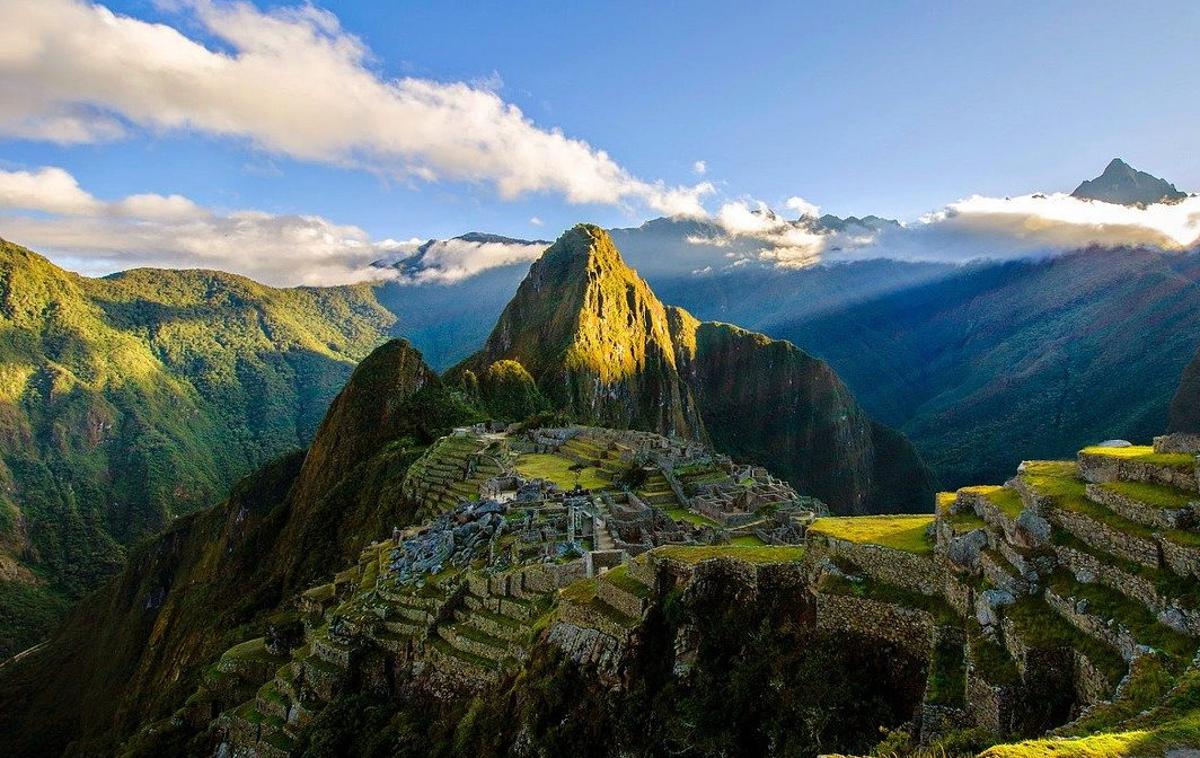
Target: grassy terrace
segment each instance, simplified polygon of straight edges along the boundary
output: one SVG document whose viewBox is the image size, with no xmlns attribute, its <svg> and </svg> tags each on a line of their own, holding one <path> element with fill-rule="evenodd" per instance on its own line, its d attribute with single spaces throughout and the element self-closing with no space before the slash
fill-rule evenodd
<svg viewBox="0 0 1200 758">
<path fill-rule="evenodd" d="M 525 477 L 549 480 L 563 489 L 572 489 L 577 482 L 586 489 L 604 489 L 611 486 L 611 482 L 602 476 L 599 469 L 590 466 L 578 471 L 571 470 L 575 462 L 563 456 L 551 454 L 527 453 L 519 456 L 515 465 L 516 470 Z"/>
<path fill-rule="evenodd" d="M 581 605 L 590 605 L 597 612 L 614 623 L 625 628 L 632 628 L 638 624 L 638 620 L 628 616 L 606 604 L 596 596 L 596 589 L 601 577 L 594 577 L 576 581 L 560 590 L 559 597 L 561 601 Z"/>
<path fill-rule="evenodd" d="M 1158 704 L 1143 711 L 1143 707 L 1158 700 L 1157 695 L 1167 688 L 1161 683 L 1150 682 L 1145 694 L 1135 691 L 1128 706 L 1108 714 L 1112 720 L 1106 723 L 1098 719 L 1085 719 L 1076 733 L 1065 738 L 1043 738 L 990 748 L 982 754 L 987 758 L 1123 758 L 1127 756 L 1165 755 L 1169 749 L 1200 747 L 1200 671 L 1190 669 L 1180 677 L 1177 687 Z M 1130 713 L 1133 717 L 1121 718 Z"/>
<path fill-rule="evenodd" d="M 955 504 L 957 497 L 957 493 L 953 492 L 938 492 L 935 496 L 935 513 L 941 514 L 946 512 Z"/>
<path fill-rule="evenodd" d="M 1026 596 L 1004 609 L 1004 614 L 1013 624 L 1021 638 L 1030 646 L 1044 648 L 1071 648 L 1084 654 L 1107 678 L 1112 687 L 1125 675 L 1126 664 L 1116 651 L 1078 630 L 1047 605 L 1040 597 Z"/>
<path fill-rule="evenodd" d="M 999 485 L 982 485 L 966 487 L 959 491 L 984 497 L 993 503 L 1008 517 L 1015 520 L 1020 514 L 1024 506 L 1019 494 L 1015 490 Z"/>
<path fill-rule="evenodd" d="M 868 578 L 854 579 L 832 575 L 827 575 L 822 578 L 819 590 L 824 593 L 849 596 L 901 606 L 927 612 L 939 623 L 961 623 L 962 619 L 942 598 L 925 595 Z M 851 566 L 845 566 L 851 571 L 856 570 Z"/>
<path fill-rule="evenodd" d="M 1136 500 L 1149 506 L 1165 509 L 1178 509 L 1200 500 L 1200 496 L 1195 493 L 1191 493 L 1168 486 L 1137 482 L 1122 482 L 1118 481 L 1100 484 L 1099 486 L 1130 499 Z"/>
<path fill-rule="evenodd" d="M 949 524 L 954 532 L 959 534 L 986 527 L 986 522 L 973 512 L 966 512 L 951 514 L 942 516 L 942 520 Z"/>
<path fill-rule="evenodd" d="M 1160 624 L 1152 613 L 1141 604 L 1112 589 L 1099 584 L 1087 584 L 1078 582 L 1067 572 L 1059 570 L 1052 575 L 1047 586 L 1061 597 L 1087 600 L 1089 607 L 1088 613 L 1107 619 L 1114 619 L 1129 631 L 1139 643 L 1146 644 L 1179 658 L 1190 658 L 1197 648 L 1197 641 Z"/>
<path fill-rule="evenodd" d="M 809 532 L 857 543 L 878 545 L 921 555 L 932 553 L 933 545 L 928 535 L 928 530 L 934 518 L 932 514 L 904 514 L 843 517 L 826 517 L 815 520 L 809 528 Z"/>
<path fill-rule="evenodd" d="M 965 662 L 963 645 L 942 640 L 934 649 L 930 665 L 929 686 L 927 696 L 928 701 L 937 704 L 959 706 L 965 701 Z"/>
<path fill-rule="evenodd" d="M 693 512 L 681 505 L 676 505 L 663 510 L 666 515 L 674 520 L 681 520 L 694 525 L 703 526 L 716 526 L 717 522 L 701 514 Z"/>
<path fill-rule="evenodd" d="M 1195 456 L 1185 453 L 1155 453 L 1151 446 L 1135 446 L 1115 448 L 1109 447 L 1089 446 L 1080 451 L 1080 455 L 1104 456 L 1152 464 L 1173 467 L 1188 468 L 1196 465 Z"/>
<path fill-rule="evenodd" d="M 1021 477 L 1028 485 L 1040 494 L 1053 498 L 1057 507 L 1088 516 L 1116 530 L 1141 538 L 1153 540 L 1158 536 L 1183 546 L 1200 547 L 1200 533 L 1181 530 L 1163 529 L 1155 530 L 1143 524 L 1130 520 L 1095 502 L 1086 497 L 1085 482 L 1078 477 L 1078 466 L 1072 461 L 1027 461 Z"/>
<path fill-rule="evenodd" d="M 683 545 L 669 545 L 656 548 L 651 552 L 657 556 L 692 564 L 715 558 L 731 558 L 755 564 L 764 564 L 794 562 L 802 560 L 805 551 L 803 546 L 747 546 L 735 545 L 705 545 L 701 546 Z"/>
<path fill-rule="evenodd" d="M 1051 538 L 1055 545 L 1066 547 L 1091 556 L 1102 562 L 1115 567 L 1126 573 L 1144 579 L 1152 584 L 1160 595 L 1176 600 L 1181 607 L 1190 609 L 1200 607 L 1200 584 L 1189 578 L 1182 577 L 1168 570 L 1151 568 L 1092 547 L 1065 530 L 1055 528 Z"/>
<path fill-rule="evenodd" d="M 752 547 L 764 546 L 767 544 L 760 538 L 754 534 L 732 537 L 731 544 L 735 546 Z"/>
<path fill-rule="evenodd" d="M 629 574 L 627 563 L 606 572 L 603 576 L 603 580 L 609 582 L 619 588 L 639 598 L 648 598 L 652 593 L 651 588 Z"/>
</svg>

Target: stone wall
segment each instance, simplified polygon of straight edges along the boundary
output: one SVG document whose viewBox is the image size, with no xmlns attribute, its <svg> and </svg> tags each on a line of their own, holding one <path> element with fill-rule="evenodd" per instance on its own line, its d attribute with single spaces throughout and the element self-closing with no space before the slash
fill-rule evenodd
<svg viewBox="0 0 1200 758">
<path fill-rule="evenodd" d="M 1153 582 L 1124 570 L 1116 565 L 1099 559 L 1087 553 L 1066 546 L 1058 546 L 1055 550 L 1061 565 L 1082 580 L 1092 580 L 1118 591 L 1136 600 L 1157 615 L 1160 622 L 1180 632 L 1194 636 L 1200 636 L 1200 609 L 1181 607 L 1170 598 L 1160 595 Z"/>
<path fill-rule="evenodd" d="M 1137 653 L 1137 642 L 1128 631 L 1118 624 L 1110 625 L 1108 620 L 1087 612 L 1086 606 L 1073 598 L 1062 597 L 1049 588 L 1044 591 L 1044 598 L 1047 604 L 1071 624 L 1085 633 L 1115 649 L 1126 662 L 1133 660 Z"/>
<path fill-rule="evenodd" d="M 1178 575 L 1186 577 L 1200 578 L 1200 547 L 1183 545 L 1166 538 L 1160 540 L 1163 558 L 1168 567 Z"/>
<path fill-rule="evenodd" d="M 1189 453 L 1193 454 L 1200 453 L 1200 434 L 1184 433 L 1173 433 L 1156 437 L 1153 440 L 1153 446 L 1156 453 Z"/>
<path fill-rule="evenodd" d="M 1127 519 L 1158 528 L 1171 529 L 1185 528 L 1194 520 L 1194 513 L 1191 505 L 1180 508 L 1165 508 L 1146 504 L 1100 484 L 1089 483 L 1086 487 L 1086 493 L 1088 498 L 1109 508 Z M 1197 502 L 1200 502 L 1200 496 L 1196 496 Z"/>
<path fill-rule="evenodd" d="M 824 558 L 839 558 L 851 562 L 870 578 L 891 585 L 930 596 L 940 596 L 943 591 L 945 570 L 930 557 L 876 545 L 857 543 L 810 532 L 805 542 L 809 561 L 818 561 Z"/>
<path fill-rule="evenodd" d="M 1187 466 L 1171 466 L 1102 454 L 1090 454 L 1081 452 L 1078 456 L 1079 470 L 1081 477 L 1090 482 L 1099 483 L 1115 481 L 1134 481 L 1166 485 L 1189 491 L 1197 491 L 1197 478 L 1195 465 Z"/>
<path fill-rule="evenodd" d="M 928 657 L 935 634 L 934 619 L 926 612 L 893 604 L 862 598 L 827 593 L 815 592 L 817 628 L 833 633 L 848 632 L 869 638 L 882 639 L 897 644 L 921 657 Z"/>
<path fill-rule="evenodd" d="M 1154 539 L 1138 536 L 1112 528 L 1099 521 L 1081 513 L 1058 508 L 1052 511 L 1050 518 L 1056 524 L 1067 530 L 1076 537 L 1096 549 L 1113 554 L 1151 568 L 1158 568 L 1160 564 L 1158 543 Z"/>
</svg>

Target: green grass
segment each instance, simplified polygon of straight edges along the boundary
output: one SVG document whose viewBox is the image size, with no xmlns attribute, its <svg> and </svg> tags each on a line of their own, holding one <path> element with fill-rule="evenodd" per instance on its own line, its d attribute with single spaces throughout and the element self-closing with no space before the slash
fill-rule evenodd
<svg viewBox="0 0 1200 758">
<path fill-rule="evenodd" d="M 232 647 L 223 654 L 221 658 L 241 660 L 285 661 L 288 656 L 278 656 L 269 652 L 265 645 L 265 638 L 260 637 L 249 640 Z"/>
<path fill-rule="evenodd" d="M 1191 493 L 1168 486 L 1138 482 L 1109 482 L 1098 485 L 1103 488 L 1153 507 L 1165 509 L 1177 509 L 1182 508 L 1192 503 L 1200 502 L 1200 496 L 1195 493 Z"/>
<path fill-rule="evenodd" d="M 553 454 L 527 453 L 519 456 L 515 465 L 516 470 L 525 477 L 549 480 L 564 490 L 573 488 L 577 482 L 585 489 L 594 490 L 605 489 L 611 486 L 611 482 L 600 474 L 600 469 L 593 467 L 587 467 L 577 472 L 571 469 L 575 462 L 563 456 Z"/>
<path fill-rule="evenodd" d="M 942 520 L 949 524 L 955 533 L 965 533 L 977 529 L 984 528 L 987 526 L 985 521 L 973 512 L 967 511 L 945 515 L 941 516 Z"/>
<path fill-rule="evenodd" d="M 763 540 L 756 535 L 752 534 L 747 535 L 737 536 L 731 539 L 731 544 L 737 546 L 744 546 L 748 547 L 765 546 L 766 544 Z"/>
<path fill-rule="evenodd" d="M 1080 725 L 1099 730 L 1095 733 L 1068 737 L 1040 738 L 1012 744 L 994 746 L 981 754 L 982 758 L 1126 758 L 1130 756 L 1161 756 L 1171 749 L 1200 747 L 1200 670 L 1190 669 L 1179 678 L 1175 688 L 1153 707 L 1143 710 L 1144 703 L 1134 703 L 1125 710 L 1136 715 L 1109 725 L 1089 724 L 1087 719 Z M 1162 683 L 1152 684 L 1149 689 L 1161 689 Z"/>
<path fill-rule="evenodd" d="M 1005 648 L 996 642 L 983 637 L 981 627 L 973 620 L 968 628 L 970 644 L 969 655 L 972 666 L 985 681 L 992 685 L 1001 686 L 1017 684 L 1020 680 L 1020 675 L 1015 663 Z"/>
<path fill-rule="evenodd" d="M 1190 578 L 1180 576 L 1168 570 L 1152 568 L 1090 546 L 1067 531 L 1057 527 L 1052 534 L 1052 543 L 1089 555 L 1126 573 L 1143 579 L 1151 583 L 1159 594 L 1166 598 L 1174 599 L 1184 608 L 1200 608 L 1200 584 Z"/>
<path fill-rule="evenodd" d="M 962 492 L 983 496 L 996 505 L 1009 518 L 1015 520 L 1024 508 L 1024 504 L 1019 495 L 1015 490 L 999 485 L 982 485 L 962 488 Z"/>
<path fill-rule="evenodd" d="M 955 503 L 957 499 L 957 492 L 943 492 L 936 493 L 935 498 L 935 513 L 941 514 L 947 512 Z"/>
<path fill-rule="evenodd" d="M 929 596 L 869 578 L 851 579 L 830 574 L 823 577 L 819 589 L 826 593 L 861 598 L 923 611 L 930 614 L 938 623 L 961 623 L 961 616 L 940 597 Z M 857 573 L 858 569 L 853 565 L 842 564 L 842 568 L 849 573 Z"/>
<path fill-rule="evenodd" d="M 663 510 L 667 516 L 675 520 L 681 520 L 694 525 L 703 526 L 718 526 L 717 522 L 701 514 L 692 511 L 681 505 L 676 505 Z"/>
<path fill-rule="evenodd" d="M 1004 616 L 1012 622 L 1022 640 L 1032 647 L 1051 648 L 1068 648 L 1082 652 L 1106 677 L 1113 688 L 1125 673 L 1127 665 L 1113 649 L 1080 631 L 1064 619 L 1039 597 L 1027 596 L 1004 608 Z"/>
<path fill-rule="evenodd" d="M 655 555 L 685 563 L 694 564 L 714 558 L 730 558 L 756 564 L 790 563 L 802 560 L 806 549 L 802 546 L 762 546 L 758 547 L 737 545 L 669 545 L 656 548 L 651 552 Z"/>
<path fill-rule="evenodd" d="M 932 553 L 933 546 L 927 532 L 933 520 L 933 514 L 908 514 L 904 515 L 889 515 L 826 517 L 815 520 L 809 528 L 809 532 L 862 544 L 872 544 L 922 555 Z"/>
<path fill-rule="evenodd" d="M 623 564 L 603 574 L 603 580 L 609 582 L 619 588 L 641 599 L 649 598 L 652 593 L 651 588 L 628 574 L 628 564 Z"/>
<path fill-rule="evenodd" d="M 1103 456 L 1128 460 L 1132 460 L 1143 463 L 1180 468 L 1188 468 L 1196 465 L 1196 457 L 1186 453 L 1155 453 L 1151 446 L 1133 446 L 1120 448 L 1089 446 L 1080 451 L 1081 455 Z"/>
<path fill-rule="evenodd" d="M 1119 515 L 1108 508 L 1086 497 L 1086 483 L 1078 477 L 1078 467 L 1074 462 L 1054 461 L 1027 461 L 1021 477 L 1026 483 L 1040 494 L 1053 498 L 1057 506 L 1092 518 L 1118 531 L 1144 539 L 1156 541 L 1160 537 L 1183 546 L 1200 548 L 1200 533 L 1176 529 L 1161 529 L 1157 530 Z"/>
<path fill-rule="evenodd" d="M 931 659 L 927 700 L 936 704 L 957 706 L 962 705 L 965 699 L 965 671 L 964 646 L 944 639 L 935 646 Z"/>
</svg>

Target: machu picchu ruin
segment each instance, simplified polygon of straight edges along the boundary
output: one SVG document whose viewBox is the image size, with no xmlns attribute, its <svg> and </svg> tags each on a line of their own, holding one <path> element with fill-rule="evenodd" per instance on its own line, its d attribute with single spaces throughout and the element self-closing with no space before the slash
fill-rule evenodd
<svg viewBox="0 0 1200 758">
<path fill-rule="evenodd" d="M 351 566 L 299 595 L 285 619 L 220 655 L 175 719 L 204 731 L 223 755 L 294 756 L 328 704 L 359 688 L 445 703 L 513 685 L 551 650 L 605 689 L 636 687 L 638 655 L 661 629 L 671 604 L 704 592 L 762 593 L 769 587 L 788 586 L 789 617 L 818 636 L 890 650 L 899 669 L 885 673 L 907 688 L 894 733 L 935 750 L 973 740 L 987 756 L 1068 755 L 1150 755 L 1200 719 L 1190 699 L 1200 696 L 1200 534 L 1199 437 L 1171 433 L 1143 447 L 1116 440 L 1082 449 L 1074 461 L 1025 461 L 1007 483 L 939 493 L 932 513 L 832 517 L 820 502 L 800 496 L 760 467 L 738 465 L 698 444 L 653 434 L 588 427 L 496 431 L 480 426 L 459 429 L 433 444 L 411 468 L 403 489 L 423 499 L 428 521 L 378 536 Z M 687 677 L 706 633 L 684 622 L 660 646 L 673 677 Z"/>
</svg>

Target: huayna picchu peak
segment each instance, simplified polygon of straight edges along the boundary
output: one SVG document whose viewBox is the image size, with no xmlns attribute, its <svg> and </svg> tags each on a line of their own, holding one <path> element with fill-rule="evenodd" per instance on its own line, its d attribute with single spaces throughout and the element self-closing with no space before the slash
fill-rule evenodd
<svg viewBox="0 0 1200 758">
<path fill-rule="evenodd" d="M 645 281 L 626 265 L 607 231 L 584 223 L 566 232 L 533 264 L 481 351 L 449 373 L 479 377 L 498 361 L 515 361 L 525 369 L 551 404 L 584 423 L 641 430 L 711 442 L 720 450 L 760 461 L 841 513 L 914 509 L 929 498 L 932 479 L 909 444 L 901 436 L 869 419 L 830 367 L 793 346 L 723 324 L 701 323 L 684 310 L 662 304 Z"/>
</svg>

